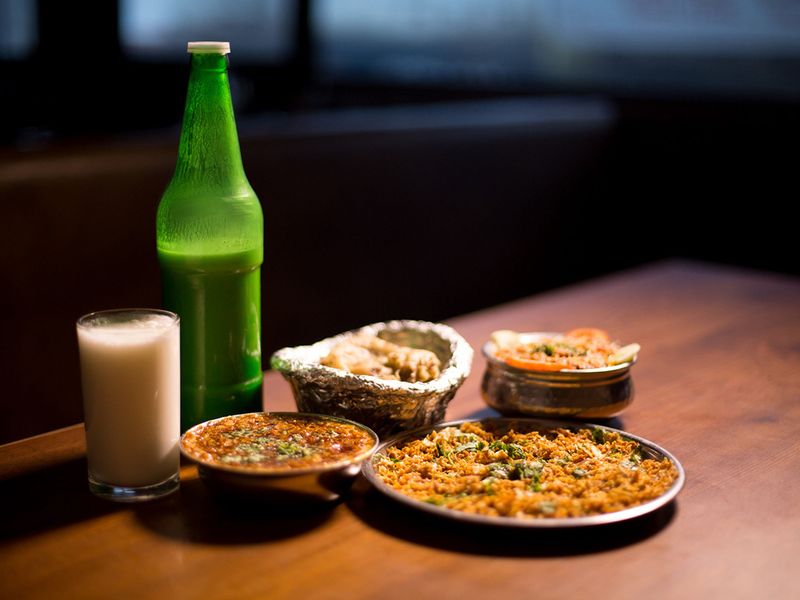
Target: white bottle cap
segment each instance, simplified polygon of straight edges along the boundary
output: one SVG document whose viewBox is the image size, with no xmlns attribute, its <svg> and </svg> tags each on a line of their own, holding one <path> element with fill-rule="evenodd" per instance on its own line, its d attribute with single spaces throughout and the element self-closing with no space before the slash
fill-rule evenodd
<svg viewBox="0 0 800 600">
<path fill-rule="evenodd" d="M 212 41 L 196 41 L 194 42 L 188 42 L 187 49 L 187 53 L 198 54 L 220 54 L 225 55 L 230 53 L 230 42 Z"/>
</svg>

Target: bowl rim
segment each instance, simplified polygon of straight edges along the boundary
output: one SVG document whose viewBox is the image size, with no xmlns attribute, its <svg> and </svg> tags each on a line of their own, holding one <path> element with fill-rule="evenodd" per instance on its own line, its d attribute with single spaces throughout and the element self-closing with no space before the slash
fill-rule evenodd
<svg viewBox="0 0 800 600">
<path fill-rule="evenodd" d="M 238 475 L 257 477 L 291 477 L 310 474 L 316 474 L 339 470 L 348 466 L 360 464 L 371 456 L 376 450 L 380 444 L 380 438 L 371 428 L 358 422 L 341 417 L 316 413 L 285 411 L 257 411 L 253 412 L 227 415 L 202 422 L 190 428 L 181 435 L 179 446 L 181 455 L 201 467 L 216 471 L 228 472 Z M 234 465 L 223 465 L 216 462 L 202 459 L 191 453 L 186 444 L 186 436 L 198 428 L 204 428 L 223 420 L 250 415 L 259 415 L 281 417 L 289 417 L 313 420 L 332 421 L 352 425 L 366 432 L 372 439 L 371 446 L 352 457 L 334 462 L 326 462 L 316 466 L 295 468 L 284 468 L 280 469 L 265 467 L 251 467 L 245 468 Z"/>
<path fill-rule="evenodd" d="M 551 376 L 558 376 L 559 374 L 578 375 L 576 376 L 597 374 L 614 373 L 628 369 L 638 362 L 638 353 L 632 360 L 610 366 L 587 369 L 561 369 L 557 371 L 537 371 L 515 367 L 496 357 L 494 352 L 496 345 L 492 340 L 488 340 L 483 344 L 481 348 L 483 356 L 492 364 L 514 372 L 546 377 Z M 549 337 L 565 334 L 561 332 L 536 331 L 532 332 L 520 332 L 519 335 L 530 337 L 534 336 Z"/>
</svg>

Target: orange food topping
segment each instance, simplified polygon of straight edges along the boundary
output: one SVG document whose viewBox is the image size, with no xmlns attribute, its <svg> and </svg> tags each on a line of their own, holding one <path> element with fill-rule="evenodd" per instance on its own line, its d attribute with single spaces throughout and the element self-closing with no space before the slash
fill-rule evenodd
<svg viewBox="0 0 800 600">
<path fill-rule="evenodd" d="M 611 341 L 607 332 L 597 328 L 578 328 L 561 335 L 533 334 L 519 334 L 512 331 L 504 330 L 493 333 L 492 340 L 495 345 L 495 356 L 509 365 L 516 368 L 534 371 L 549 371 L 595 369 L 633 361 L 640 348 L 637 344 L 631 344 L 622 349 L 616 342 Z"/>
</svg>

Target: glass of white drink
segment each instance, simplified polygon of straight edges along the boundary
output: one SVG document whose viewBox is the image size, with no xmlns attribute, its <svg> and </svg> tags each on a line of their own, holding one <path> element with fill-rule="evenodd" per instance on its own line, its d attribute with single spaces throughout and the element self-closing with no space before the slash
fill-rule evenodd
<svg viewBox="0 0 800 600">
<path fill-rule="evenodd" d="M 149 309 L 119 309 L 92 313 L 79 318 L 77 328 L 80 357 L 90 490 L 98 496 L 120 501 L 134 501 L 152 499 L 174 491 L 179 487 L 180 370 L 179 317 L 168 311 Z"/>
</svg>

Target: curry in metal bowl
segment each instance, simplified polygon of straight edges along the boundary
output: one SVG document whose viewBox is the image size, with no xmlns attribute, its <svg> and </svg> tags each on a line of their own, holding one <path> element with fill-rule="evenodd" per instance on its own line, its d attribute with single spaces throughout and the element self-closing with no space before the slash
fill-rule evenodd
<svg viewBox="0 0 800 600">
<path fill-rule="evenodd" d="M 377 435 L 365 426 L 340 418 L 304 413 L 245 413 L 207 421 L 188 430 L 181 439 L 181 451 L 184 456 L 197 463 L 200 476 L 215 490 L 254 493 L 290 500 L 315 499 L 332 500 L 339 496 L 357 473 L 362 462 L 370 456 L 378 445 Z"/>
<path fill-rule="evenodd" d="M 577 328 L 562 334 L 522 334 L 509 330 L 493 331 L 492 338 L 495 356 L 509 365 L 519 369 L 543 372 L 601 369 L 634 362 L 641 348 L 637 342 L 623 346 L 612 340 L 606 331 L 598 328 Z"/>
<path fill-rule="evenodd" d="M 612 340 L 605 331 L 595 328 L 583 328 L 561 333 L 542 332 L 520 333 L 504 330 L 494 332 L 483 348 L 486 364 L 481 387 L 482 397 L 489 406 L 508 416 L 521 415 L 543 417 L 605 418 L 619 414 L 633 401 L 634 391 L 630 370 L 637 360 L 641 348 L 636 342 L 624 346 Z"/>
</svg>

